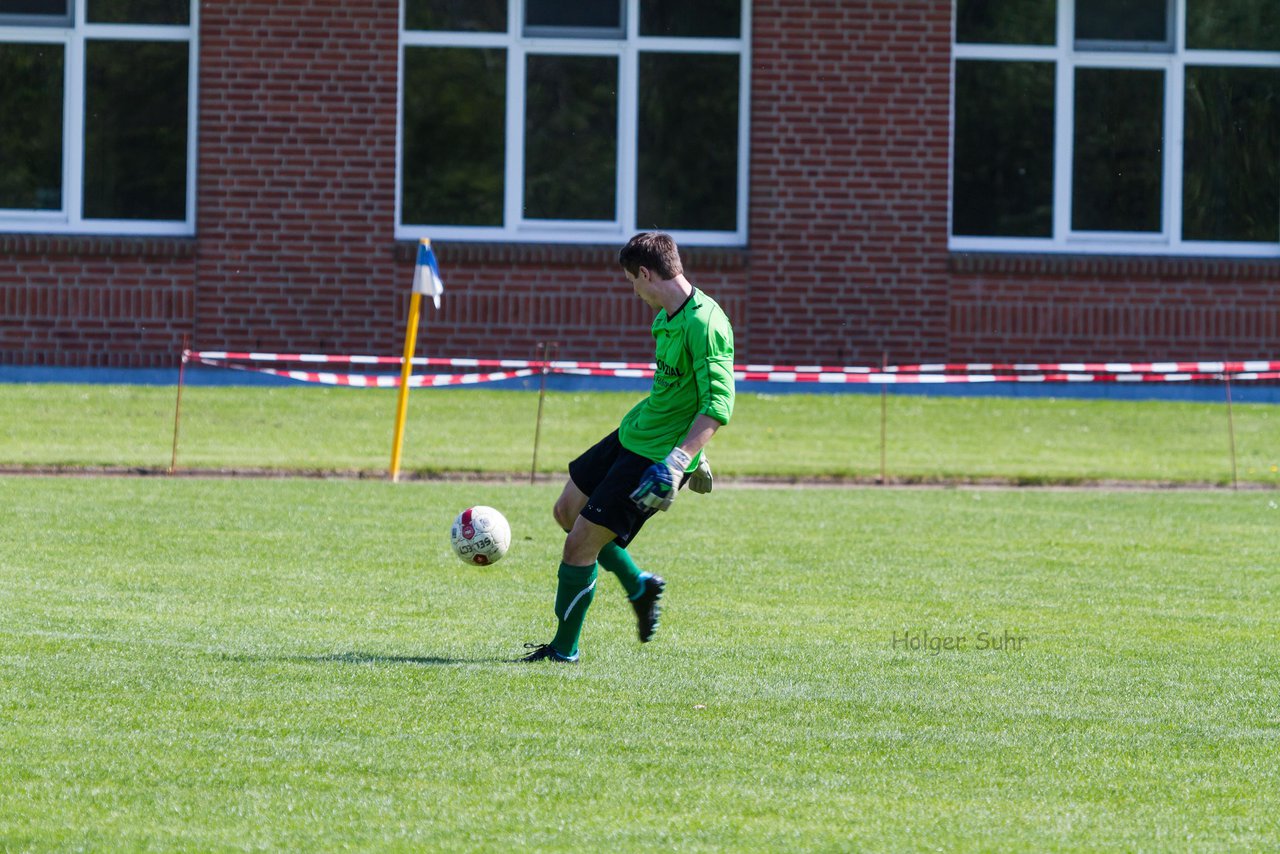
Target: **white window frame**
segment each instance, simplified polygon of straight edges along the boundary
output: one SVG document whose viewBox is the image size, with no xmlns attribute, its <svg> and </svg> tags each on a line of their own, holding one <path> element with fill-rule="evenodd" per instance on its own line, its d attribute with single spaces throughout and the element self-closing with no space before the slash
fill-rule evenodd
<svg viewBox="0 0 1280 854">
<path fill-rule="evenodd" d="M 71 24 L 7 26 L 0 19 L 0 42 L 62 44 L 64 49 L 63 137 L 62 166 L 62 208 L 56 211 L 0 209 L 0 233 L 27 233 L 144 236 L 194 236 L 195 230 L 198 135 L 197 121 L 198 39 L 198 2 L 190 0 L 190 25 L 134 25 L 87 23 L 84 0 L 74 0 Z M 92 39 L 186 42 L 188 46 L 188 79 L 186 208 L 183 220 L 100 219 L 83 217 L 83 189 L 85 86 L 85 44 Z"/>
<path fill-rule="evenodd" d="M 1187 240 L 1182 237 L 1182 182 L 1185 114 L 1185 72 L 1188 65 L 1280 68 L 1280 52 L 1193 50 L 1185 47 L 1186 0 L 1174 0 L 1174 28 L 1172 50 L 1154 50 L 1140 46 L 1087 44 L 1076 50 L 1074 39 L 1075 0 L 1058 0 L 1055 46 L 1033 46 L 972 44 L 956 42 L 953 17 L 951 140 L 950 170 L 954 170 L 955 93 L 956 63 L 961 60 L 1039 61 L 1055 64 L 1054 212 L 1052 238 L 958 236 L 951 233 L 954 204 L 954 173 L 949 176 L 948 236 L 951 251 L 1136 255 L 1164 255 L 1257 258 L 1280 258 L 1280 222 L 1275 243 Z M 1138 233 L 1074 231 L 1071 226 L 1072 172 L 1074 137 L 1075 69 L 1103 67 L 1164 70 L 1165 84 L 1162 208 L 1162 229 L 1155 233 Z"/>
<path fill-rule="evenodd" d="M 735 54 L 739 57 L 738 158 L 736 227 L 733 231 L 669 230 L 680 244 L 711 246 L 745 246 L 747 241 L 750 102 L 750 38 L 751 0 L 742 0 L 741 35 L 735 39 L 639 36 L 639 0 L 626 3 L 625 34 L 621 37 L 523 36 L 523 0 L 508 0 L 507 31 L 496 34 L 405 30 L 405 1 L 400 2 L 400 46 L 398 54 L 395 225 L 395 239 L 415 241 L 422 237 L 459 241 L 611 244 L 624 241 L 638 230 L 635 220 L 635 176 L 637 159 L 637 100 L 638 58 L 641 51 L 680 52 L 702 54 Z M 498 48 L 507 52 L 503 226 L 461 226 L 442 224 L 404 224 L 402 198 L 404 168 L 403 123 L 405 52 L 409 47 L 451 47 Z M 526 57 L 533 54 L 617 56 L 619 65 L 616 213 L 614 221 L 566 221 L 528 220 L 523 217 L 524 164 L 524 102 Z"/>
</svg>

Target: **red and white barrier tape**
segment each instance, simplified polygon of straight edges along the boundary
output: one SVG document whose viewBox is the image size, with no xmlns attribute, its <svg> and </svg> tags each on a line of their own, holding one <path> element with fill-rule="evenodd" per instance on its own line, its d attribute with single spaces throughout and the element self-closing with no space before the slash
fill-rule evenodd
<svg viewBox="0 0 1280 854">
<path fill-rule="evenodd" d="M 579 361 L 558 360 L 549 362 L 537 360 L 420 357 L 414 357 L 411 362 L 415 366 L 519 369 L 528 368 L 541 370 L 544 366 L 552 371 L 582 369 L 619 370 L 655 370 L 654 363 Z M 204 363 L 221 362 L 264 362 L 278 364 L 292 363 L 401 366 L 403 358 L 390 356 L 355 355 L 292 354 L 259 352 L 189 351 L 188 355 L 192 360 Z"/>
<path fill-rule="evenodd" d="M 196 359 L 203 363 L 232 369 L 272 375 L 309 383 L 340 386 L 374 388 L 397 388 L 400 384 L 400 375 L 361 374 L 299 371 L 218 363 Z M 476 384 L 529 377 L 537 372 L 530 369 L 484 373 L 411 375 L 409 383 L 410 388 Z"/>
<path fill-rule="evenodd" d="M 757 372 L 735 371 L 735 379 L 745 381 L 846 384 L 872 384 L 897 385 L 1011 383 L 1108 383 L 1197 382 L 1221 380 L 1224 375 L 1217 373 L 1173 373 L 1113 374 L 1099 373 L 1057 372 L 1033 374 L 958 374 L 900 373 L 832 374 L 828 373 L 804 374 L 785 372 Z M 1232 380 L 1280 380 L 1280 371 L 1230 374 Z"/>
<path fill-rule="evenodd" d="M 1251 360 L 1247 361 L 1191 361 L 1131 363 L 1111 362 L 1043 363 L 992 363 L 926 364 L 893 366 L 883 369 L 889 373 L 1018 373 L 1022 372 L 1045 373 L 1138 374 L 1205 374 L 1270 372 L 1280 370 L 1280 361 Z"/>
<path fill-rule="evenodd" d="M 1010 373 L 1024 372 L 1045 373 L 1107 373 L 1130 374 L 1155 373 L 1237 373 L 1280 371 L 1280 361 L 1249 360 L 1243 361 L 1096 362 L 1022 363 L 945 363 L 890 366 L 880 369 L 862 366 L 741 365 L 736 369 L 751 372 L 839 373 L 863 374 L 882 373 Z M 189 356 L 198 361 L 214 361 L 386 365 L 400 366 L 402 359 L 396 356 L 299 354 L 240 351 L 190 351 Z M 535 360 L 417 357 L 412 360 L 414 365 L 431 366 L 522 368 L 540 368 L 545 365 L 553 369 L 654 369 L 654 363 L 555 360 L 548 362 Z"/>
<path fill-rule="evenodd" d="M 855 367 L 735 365 L 735 379 L 754 382 L 882 385 L 981 383 L 1103 383 L 1202 382 L 1222 380 L 1226 376 L 1239 381 L 1280 381 L 1280 361 L 1254 361 L 1113 363 L 982 363 L 891 366 L 885 368 Z M 652 378 L 655 366 L 649 363 L 423 357 L 412 359 L 414 365 L 434 367 L 498 367 L 506 370 L 478 373 L 412 375 L 410 387 L 477 384 L 532 376 L 540 372 L 622 378 Z M 307 371 L 260 367 L 254 363 L 401 366 L 400 357 L 212 351 L 186 351 L 183 357 L 200 364 L 269 374 L 305 382 L 344 386 L 398 388 L 400 376 Z"/>
</svg>

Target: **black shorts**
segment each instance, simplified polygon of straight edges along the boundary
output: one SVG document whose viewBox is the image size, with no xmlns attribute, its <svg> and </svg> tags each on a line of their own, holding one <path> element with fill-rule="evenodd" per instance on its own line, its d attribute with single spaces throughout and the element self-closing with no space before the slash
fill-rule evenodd
<svg viewBox="0 0 1280 854">
<path fill-rule="evenodd" d="M 630 496 L 653 461 L 621 446 L 616 429 L 570 463 L 568 469 L 571 480 L 589 499 L 580 514 L 589 521 L 613 531 L 619 546 L 625 549 L 650 516 L 658 511 L 639 507 Z"/>
</svg>

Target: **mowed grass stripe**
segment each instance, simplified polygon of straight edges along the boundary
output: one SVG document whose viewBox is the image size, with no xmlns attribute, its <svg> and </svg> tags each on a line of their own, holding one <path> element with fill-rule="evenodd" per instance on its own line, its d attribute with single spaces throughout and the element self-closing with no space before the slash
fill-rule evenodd
<svg viewBox="0 0 1280 854">
<path fill-rule="evenodd" d="M 926 481 L 959 481 L 988 478 L 1023 483 L 1069 483 L 1112 481 L 1225 484 L 1233 477 L 1227 414 L 1223 404 L 1007 398 L 944 398 L 891 395 L 887 401 L 886 471 L 890 478 Z M 395 406 L 394 391 L 320 388 L 192 388 L 185 391 L 179 441 L 178 466 L 196 469 L 252 469 L 384 473 L 389 463 Z M 0 466 L 104 466 L 167 469 L 172 458 L 174 389 L 126 386 L 0 385 Z M 718 473 L 737 477 L 870 478 L 880 475 L 880 400 L 873 395 L 741 395 L 732 424 L 718 435 L 710 451 Z M 538 397 L 530 392 L 437 389 L 414 392 L 410 399 L 402 465 L 406 473 L 467 472 L 521 474 L 529 472 L 533 456 Z M 641 394 L 633 392 L 554 393 L 547 395 L 538 456 L 539 472 L 559 475 L 571 458 L 612 429 Z M 1280 487 L 1280 407 L 1255 403 L 1234 407 L 1237 478 L 1244 483 Z"/>
<path fill-rule="evenodd" d="M 522 642 L 546 640 L 561 536 L 548 514 L 555 487 L 299 480 L 260 481 L 0 478 L 0 711 L 0 846 L 8 848 L 379 849 L 755 849 L 1266 849 L 1280 842 L 1275 647 L 1277 504 L 1270 493 L 730 489 L 680 499 L 633 547 L 638 560 L 669 578 L 667 610 L 656 642 L 641 647 L 621 587 L 605 574 L 590 615 L 578 667 L 512 665 Z M 465 567 L 448 552 L 446 527 L 458 508 L 486 502 L 507 513 L 516 536 L 510 557 L 486 571 Z M 893 648 L 902 636 L 968 638 L 961 650 Z M 1025 637 L 1017 649 L 977 649 L 976 635 Z"/>
</svg>

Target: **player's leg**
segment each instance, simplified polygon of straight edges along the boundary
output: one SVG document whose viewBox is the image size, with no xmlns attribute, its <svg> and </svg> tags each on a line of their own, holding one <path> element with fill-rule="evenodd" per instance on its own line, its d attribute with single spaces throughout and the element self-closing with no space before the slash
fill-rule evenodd
<svg viewBox="0 0 1280 854">
<path fill-rule="evenodd" d="M 557 523 L 566 533 L 570 533 L 588 501 L 587 490 L 597 489 L 617 462 L 623 450 L 614 433 L 570 464 L 570 476 L 553 508 L 553 514 Z M 599 550 L 599 565 L 617 576 L 629 599 L 633 600 L 643 593 L 642 571 L 635 564 L 622 546 L 610 540 Z M 597 519 L 597 523 L 610 528 L 610 522 Z M 633 532 L 628 521 L 628 539 Z"/>
<path fill-rule="evenodd" d="M 596 555 L 601 544 L 616 535 L 604 528 L 596 532 L 587 527 L 574 534 L 580 521 L 587 524 L 579 515 L 588 502 L 588 491 L 594 489 L 607 475 L 620 448 L 615 431 L 570 463 L 569 470 L 570 476 L 553 507 L 553 515 L 557 523 L 567 534 L 563 557 L 572 553 L 578 564 L 562 560 L 557 575 L 557 591 L 555 605 L 558 631 L 550 644 L 526 644 L 533 652 L 524 657 L 524 661 L 576 661 L 578 642 L 587 610 L 593 597 L 597 572 Z"/>
<path fill-rule="evenodd" d="M 553 506 L 553 515 L 557 523 L 566 534 L 571 532 L 578 517 L 588 500 L 587 494 L 570 478 L 566 482 L 561 494 Z"/>
<path fill-rule="evenodd" d="M 617 535 L 613 530 L 591 521 L 579 515 L 566 539 L 562 555 L 562 562 L 582 566 L 595 563 L 603 545 L 613 542 Z"/>
<path fill-rule="evenodd" d="M 579 642 L 586 615 L 594 596 L 597 574 L 596 556 L 601 546 L 616 536 L 613 531 L 588 521 L 579 515 L 567 537 L 558 574 L 558 582 L 555 606 L 557 629 L 550 645 L 562 659 L 573 660 L 577 658 Z"/>
<path fill-rule="evenodd" d="M 623 449 L 605 479 L 592 494 L 582 513 L 583 517 L 613 531 L 618 536 L 601 546 L 597 558 L 600 566 L 615 574 L 624 588 L 636 614 L 639 639 L 643 642 L 651 640 L 657 628 L 659 617 L 659 601 L 666 587 L 663 579 L 640 568 L 634 561 L 629 551 L 629 545 L 655 511 L 640 507 L 630 499 L 631 493 L 651 463 L 648 459 Z"/>
<path fill-rule="evenodd" d="M 637 614 L 640 640 L 650 640 L 658 622 L 657 600 L 663 594 L 663 579 L 640 570 L 625 552 L 625 546 L 653 512 L 640 509 L 628 498 L 650 461 L 626 451 L 619 444 L 616 431 L 569 464 L 570 477 L 552 510 L 557 523 L 568 532 L 559 570 L 556 602 L 557 632 L 551 644 L 530 645 L 535 651 L 523 659 L 527 661 L 551 660 L 576 661 L 580 636 L 588 607 L 594 597 L 598 561 L 619 577 Z"/>
<path fill-rule="evenodd" d="M 635 564 L 627 550 L 620 547 L 615 543 L 610 543 L 601 552 L 599 558 L 600 565 L 617 575 L 627 590 L 628 598 L 636 614 L 639 642 L 646 643 L 652 639 L 658 626 L 660 613 L 659 602 L 665 590 L 665 580 L 659 576 L 641 569 Z"/>
<path fill-rule="evenodd" d="M 561 527 L 572 533 L 566 541 L 564 563 L 570 566 L 585 566 L 588 562 L 595 563 L 617 577 L 637 614 L 638 631 L 641 642 L 649 641 L 656 631 L 659 615 L 658 602 L 666 585 L 663 579 L 641 569 L 634 561 L 628 551 L 617 542 L 618 537 L 613 531 L 591 522 L 591 528 L 602 530 L 603 545 L 596 547 L 595 537 L 588 537 L 578 530 L 576 523 L 586 521 L 579 517 L 589 498 L 570 480 L 566 485 L 554 508 L 554 515 Z M 638 524 L 631 524 L 628 531 L 628 542 L 647 516 L 641 514 L 637 516 Z M 558 650 L 564 645 L 556 644 Z"/>
</svg>

